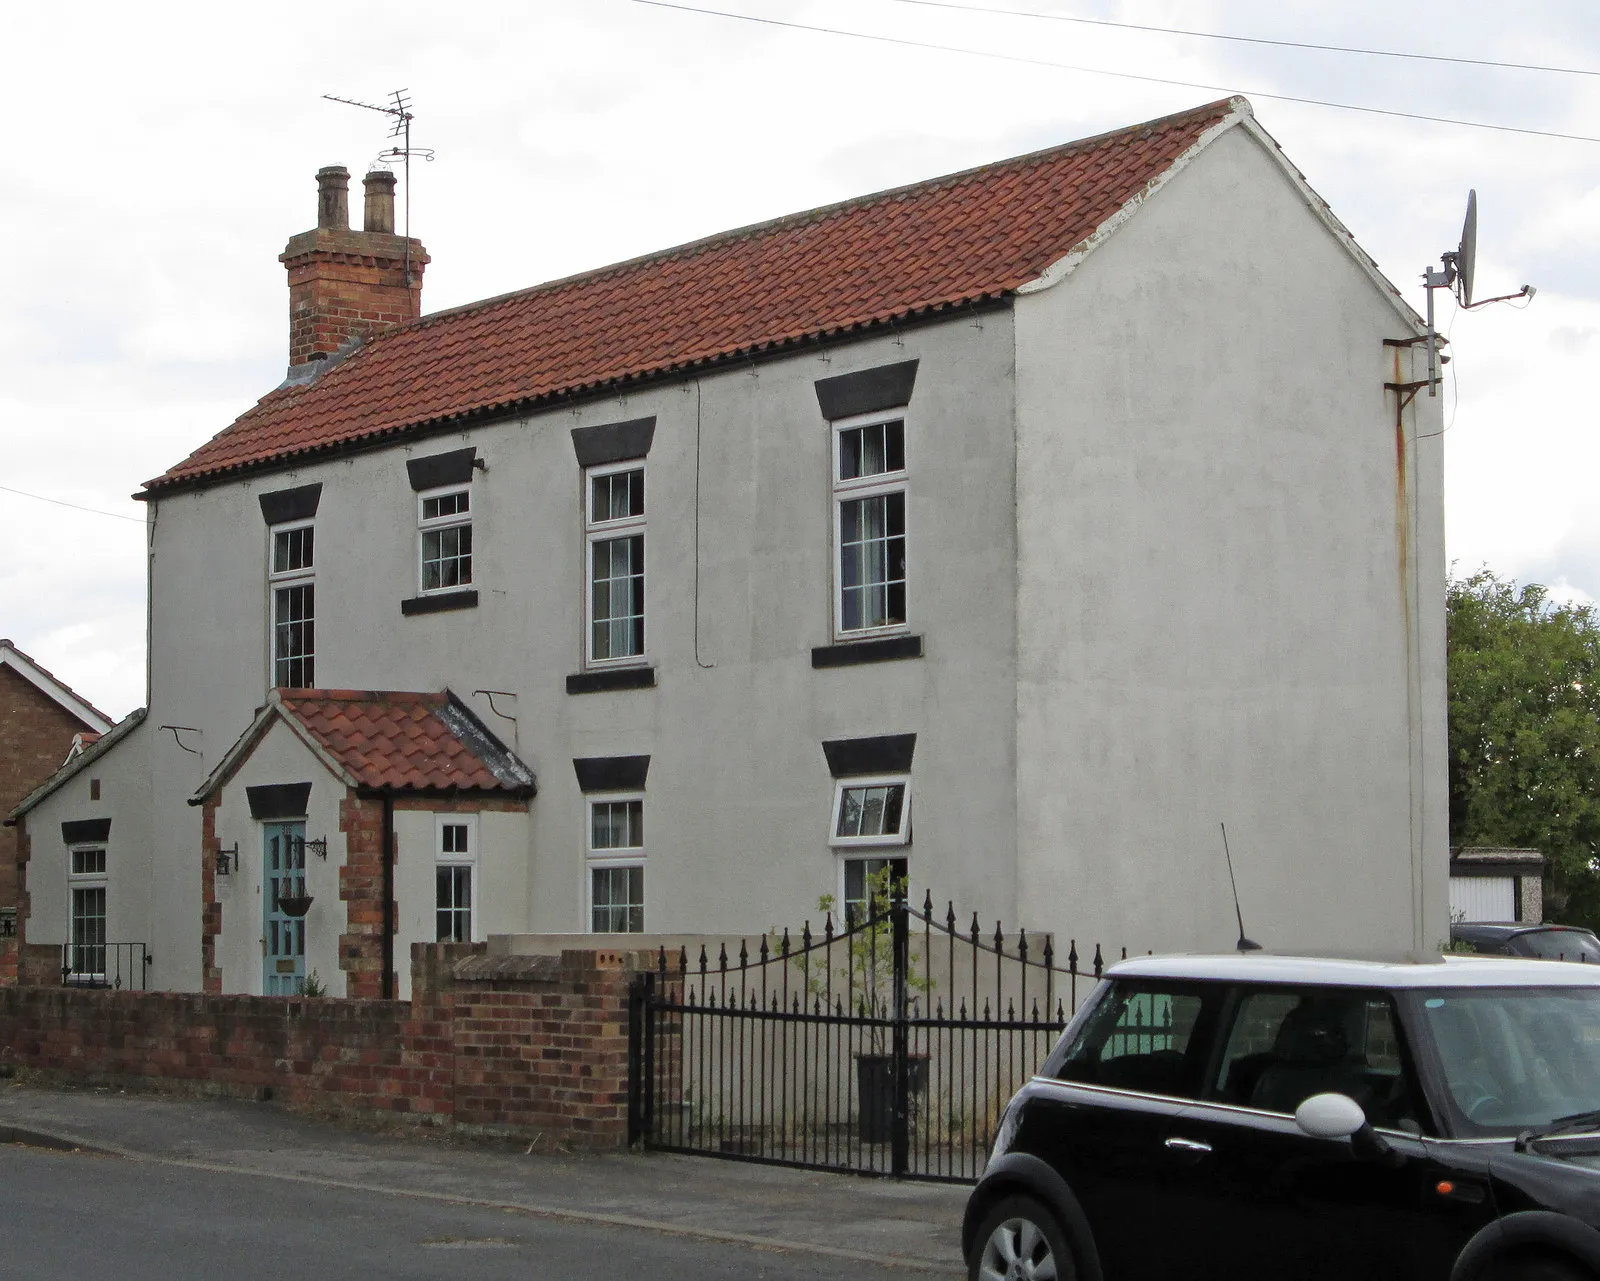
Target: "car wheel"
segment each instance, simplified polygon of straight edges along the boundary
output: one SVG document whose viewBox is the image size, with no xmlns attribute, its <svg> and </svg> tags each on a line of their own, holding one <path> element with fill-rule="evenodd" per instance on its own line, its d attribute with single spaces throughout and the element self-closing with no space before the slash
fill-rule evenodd
<svg viewBox="0 0 1600 1281">
<path fill-rule="evenodd" d="M 1535 1256 L 1521 1259 L 1514 1259 L 1494 1267 L 1488 1274 L 1490 1281 L 1594 1281 L 1594 1274 L 1563 1259 L 1546 1256 Z"/>
<path fill-rule="evenodd" d="M 1055 1216 L 1035 1199 L 1016 1195 L 998 1202 L 984 1219 L 976 1236 L 969 1268 L 969 1281 L 1077 1281 L 1075 1260 Z"/>
</svg>

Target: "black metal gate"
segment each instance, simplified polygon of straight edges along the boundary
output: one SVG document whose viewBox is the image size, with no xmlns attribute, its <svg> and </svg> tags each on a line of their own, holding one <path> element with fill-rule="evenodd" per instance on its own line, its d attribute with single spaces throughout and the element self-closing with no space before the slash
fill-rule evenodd
<svg viewBox="0 0 1600 1281">
<path fill-rule="evenodd" d="M 730 957 L 724 944 L 715 960 L 659 951 L 656 970 L 636 981 L 631 1013 L 630 1137 L 654 1149 L 849 1172 L 968 1183 L 980 1174 L 1006 1101 L 1038 1066 L 1103 967 L 1097 944 L 1089 972 L 1081 971 L 1075 942 L 1058 968 L 1052 939 L 1030 945 L 1025 931 L 984 937 L 975 915 L 968 930 L 958 929 L 953 903 L 939 922 L 929 894 L 919 911 L 899 897 L 880 899 L 862 920 L 849 911 L 837 933 L 830 913 L 819 936 L 806 924 L 795 947 L 786 930 Z"/>
</svg>

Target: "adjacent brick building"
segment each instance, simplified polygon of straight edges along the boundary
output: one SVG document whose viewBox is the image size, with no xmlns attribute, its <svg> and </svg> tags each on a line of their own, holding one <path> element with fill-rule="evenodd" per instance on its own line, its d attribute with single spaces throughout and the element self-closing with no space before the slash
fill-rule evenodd
<svg viewBox="0 0 1600 1281">
<path fill-rule="evenodd" d="M 0 638 L 0 814 L 8 813 L 36 786 L 58 769 L 81 736 L 96 737 L 112 727 L 108 718 L 8 640 Z M 19 833 L 14 829 L 0 830 L 0 932 L 11 931 L 20 894 L 24 888 L 19 879 Z"/>
</svg>

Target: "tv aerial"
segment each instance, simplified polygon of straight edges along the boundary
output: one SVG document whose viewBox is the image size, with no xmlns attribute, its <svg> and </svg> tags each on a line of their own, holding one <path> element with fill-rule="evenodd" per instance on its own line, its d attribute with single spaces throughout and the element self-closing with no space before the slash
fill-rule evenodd
<svg viewBox="0 0 1600 1281">
<path fill-rule="evenodd" d="M 1494 303 L 1533 298 L 1537 291 L 1534 286 L 1525 284 L 1515 293 L 1473 301 L 1477 231 L 1477 199 L 1475 189 L 1470 189 L 1460 242 L 1455 250 L 1446 250 L 1441 255 L 1442 271 L 1428 267 L 1423 273 L 1427 302 L 1426 316 L 1428 351 L 1427 383 L 1429 397 L 1437 396 L 1437 388 L 1440 381 L 1437 332 L 1435 328 L 1434 291 L 1441 288 L 1451 288 L 1462 310 L 1476 310 Z"/>
<path fill-rule="evenodd" d="M 400 139 L 400 145 L 381 151 L 375 159 L 374 163 L 387 165 L 398 159 L 402 162 L 405 181 L 404 205 L 405 275 L 408 289 L 414 286 L 411 263 L 409 215 L 410 211 L 410 162 L 413 155 L 430 162 L 436 157 L 432 149 L 412 147 L 410 131 L 413 114 L 407 88 L 390 92 L 390 105 L 377 105 L 328 94 L 321 95 L 324 99 L 380 113 L 391 117 L 393 124 L 388 137 Z"/>
</svg>

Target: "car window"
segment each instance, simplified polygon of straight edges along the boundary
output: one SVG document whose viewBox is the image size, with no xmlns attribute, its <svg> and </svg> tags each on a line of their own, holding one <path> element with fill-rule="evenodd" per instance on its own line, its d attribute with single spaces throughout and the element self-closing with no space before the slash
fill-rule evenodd
<svg viewBox="0 0 1600 1281">
<path fill-rule="evenodd" d="M 1514 936 L 1510 948 L 1519 955 L 1600 964 L 1600 945 L 1592 934 L 1582 930 L 1552 930 L 1527 930 Z"/>
<path fill-rule="evenodd" d="M 1419 991 L 1413 998 L 1418 1032 L 1435 1054 L 1445 1086 L 1444 1098 L 1456 1132 L 1469 1137 L 1511 1133 L 1561 1117 L 1600 1108 L 1600 986 L 1542 988 L 1447 988 Z"/>
<path fill-rule="evenodd" d="M 1290 1115 L 1309 1096 L 1330 1091 L 1345 1094 L 1360 1104 L 1373 1125 L 1419 1132 L 1416 1089 L 1402 1051 L 1393 1004 L 1386 995 L 1362 990 L 1270 988 L 1244 991 L 1228 1033 L 1212 1096 L 1222 1102 Z"/>
<path fill-rule="evenodd" d="M 1059 1079 L 1183 1098 L 1198 1098 L 1210 1039 L 1208 1030 L 1215 1026 L 1225 992 L 1221 985 L 1114 981 L 1069 1048 L 1055 1073 Z"/>
</svg>

